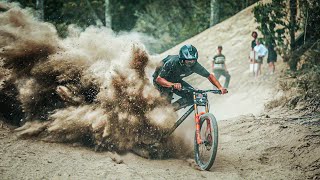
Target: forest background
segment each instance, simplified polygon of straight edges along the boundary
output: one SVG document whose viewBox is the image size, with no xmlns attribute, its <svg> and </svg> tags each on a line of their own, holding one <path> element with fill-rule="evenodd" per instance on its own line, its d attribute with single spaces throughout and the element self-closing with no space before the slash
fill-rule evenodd
<svg viewBox="0 0 320 180">
<path fill-rule="evenodd" d="M 110 27 L 116 34 L 123 33 L 131 31 L 146 34 L 149 38 L 144 43 L 151 54 L 154 53 L 160 53 L 187 39 L 188 39 L 210 27 L 230 17 L 245 8 L 259 0 L 235 0 L 231 1 L 215 0 L 177 0 L 173 1 L 163 0 L 12 0 L 6 2 L 18 2 L 24 8 L 28 7 L 44 21 L 49 22 L 55 25 L 61 38 L 67 36 L 67 27 L 72 24 L 84 29 L 90 25 Z"/>
<path fill-rule="evenodd" d="M 5 0 L 8 2 L 18 2 L 22 8 L 28 8 L 32 12 L 41 20 L 51 23 L 55 25 L 59 34 L 62 38 L 68 36 L 68 29 L 69 25 L 74 25 L 83 30 L 91 25 L 105 27 L 112 29 L 115 34 L 131 32 L 141 33 L 141 40 L 145 45 L 150 54 L 154 54 L 161 53 L 211 27 L 218 23 L 223 21 L 249 6 L 259 1 L 257 0 L 234 0 L 230 1 L 216 0 L 177 0 L 173 1 L 163 0 Z M 300 56 L 316 42 L 320 39 L 320 2 L 317 0 L 271 0 L 269 1 L 261 1 L 254 7 L 253 12 L 257 26 L 257 30 L 263 34 L 258 37 L 264 37 L 264 44 L 268 45 L 272 43 L 275 46 L 278 53 L 289 66 L 291 71 L 297 71 L 299 64 Z M 318 58 L 310 61 L 312 65 L 318 64 Z"/>
</svg>

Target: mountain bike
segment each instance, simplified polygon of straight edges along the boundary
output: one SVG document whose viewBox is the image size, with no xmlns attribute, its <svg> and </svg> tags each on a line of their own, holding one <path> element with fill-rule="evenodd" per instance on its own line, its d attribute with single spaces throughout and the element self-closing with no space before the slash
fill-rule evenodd
<svg viewBox="0 0 320 180">
<path fill-rule="evenodd" d="M 194 111 L 195 113 L 195 122 L 196 128 L 194 140 L 194 150 L 195 160 L 201 170 L 209 170 L 212 166 L 214 162 L 216 156 L 218 144 L 218 127 L 216 119 L 212 113 L 209 113 L 209 102 L 207 97 L 207 93 L 221 94 L 221 90 L 199 90 L 191 88 L 183 88 L 180 90 L 189 92 L 193 94 L 193 100 L 194 100 L 193 104 L 180 118 L 166 134 L 161 138 L 164 139 L 171 135 L 178 126 Z M 202 107 L 206 108 L 204 112 L 199 112 L 198 107 Z"/>
</svg>

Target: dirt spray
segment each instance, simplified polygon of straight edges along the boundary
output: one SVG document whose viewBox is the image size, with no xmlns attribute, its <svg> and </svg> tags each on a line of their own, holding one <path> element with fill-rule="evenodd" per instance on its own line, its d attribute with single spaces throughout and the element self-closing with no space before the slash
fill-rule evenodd
<svg viewBox="0 0 320 180">
<path fill-rule="evenodd" d="M 153 86 L 146 75 L 152 69 L 154 64 L 137 36 L 128 34 L 121 36 L 115 35 L 110 29 L 90 27 L 81 32 L 74 27 L 70 26 L 70 36 L 64 39 L 59 38 L 56 29 L 52 24 L 38 21 L 29 11 L 12 6 L 6 6 L 7 10 L 0 14 L 0 33 L 1 95 L 6 99 L 0 103 L 8 105 L 10 99 L 14 99 L 21 109 L 23 125 L 17 129 L 19 136 L 24 138 L 33 137 L 52 142 L 66 142 L 70 143 L 79 142 L 93 147 L 97 150 L 105 150 L 121 152 L 134 151 L 145 157 L 176 157 L 181 154 L 188 155 L 190 150 L 179 138 L 173 136 L 155 148 L 150 146 L 156 142 L 173 124 L 178 117 L 172 108 Z"/>
</svg>

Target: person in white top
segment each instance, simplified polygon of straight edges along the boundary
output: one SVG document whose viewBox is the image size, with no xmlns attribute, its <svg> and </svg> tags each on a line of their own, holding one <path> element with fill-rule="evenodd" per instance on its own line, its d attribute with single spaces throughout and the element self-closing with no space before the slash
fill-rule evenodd
<svg viewBox="0 0 320 180">
<path fill-rule="evenodd" d="M 268 54 L 268 49 L 262 44 L 261 44 L 259 39 L 256 39 L 256 46 L 254 48 L 254 59 L 255 57 L 254 65 L 254 69 L 255 77 L 256 77 L 261 74 L 261 66 L 263 62 L 263 58 Z"/>
</svg>

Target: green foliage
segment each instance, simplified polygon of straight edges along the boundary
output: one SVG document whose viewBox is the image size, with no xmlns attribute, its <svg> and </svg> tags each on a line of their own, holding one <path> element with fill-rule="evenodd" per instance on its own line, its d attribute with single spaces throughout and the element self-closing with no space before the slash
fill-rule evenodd
<svg viewBox="0 0 320 180">
<path fill-rule="evenodd" d="M 158 50 L 158 52 L 165 50 L 182 41 L 185 40 L 209 27 L 209 5 L 207 2 L 201 1 L 198 2 L 192 1 L 188 3 L 184 0 L 171 1 L 170 6 L 165 6 L 166 2 L 165 0 L 161 0 L 148 4 L 143 12 L 137 12 L 138 19 L 135 28 L 136 31 L 143 32 L 148 34 L 160 40 Z"/>
<path fill-rule="evenodd" d="M 136 31 L 144 33 L 155 38 L 158 43 L 150 44 L 149 49 L 152 52 L 161 52 L 201 32 L 210 27 L 210 6 L 211 0 L 177 0 L 173 1 L 161 0 L 153 1 L 155 0 L 109 0 L 109 5 L 108 9 L 111 20 L 111 27 L 115 32 L 128 31 Z M 65 37 L 67 34 L 67 28 L 69 24 L 74 24 L 82 28 L 85 28 L 91 25 L 97 25 L 97 17 L 104 25 L 105 21 L 105 0 L 44 0 L 44 20 L 54 24 L 56 26 L 60 36 Z M 216 0 L 219 11 L 219 20 L 220 22 L 240 11 L 258 0 L 240 0 L 228 1 Z M 36 8 L 36 0 L 16 0 L 24 7 Z"/>
<path fill-rule="evenodd" d="M 91 25 L 96 25 L 96 23 L 88 4 L 86 0 L 65 0 L 62 4 L 61 12 L 61 16 L 63 21 L 63 23 L 70 24 L 75 24 L 83 28 L 87 27 Z M 104 1 L 95 0 L 91 0 L 90 3 L 95 12 L 100 20 L 104 20 Z"/>
<path fill-rule="evenodd" d="M 135 30 L 141 32 L 148 34 L 159 40 L 159 42 L 152 46 L 151 50 L 157 52 L 161 52 L 199 33 L 210 27 L 210 0 L 202 1 L 204 0 L 179 0 L 173 1 L 159 0 L 146 4 L 146 5 L 143 11 L 136 11 L 136 15 L 138 19 L 135 25 Z M 219 9 L 219 20 L 221 21 L 233 15 L 239 11 L 257 1 L 258 0 L 244 1 L 246 0 L 226 1 L 218 0 Z"/>
<path fill-rule="evenodd" d="M 297 53 L 303 53 L 300 48 L 305 48 L 303 44 L 305 43 L 303 39 L 309 40 L 312 35 L 319 36 L 320 25 L 317 23 L 320 19 L 319 14 L 319 2 L 315 0 L 310 0 L 306 1 L 300 0 L 272 0 L 271 2 L 265 4 L 261 3 L 253 9 L 254 16 L 259 25 L 258 28 L 262 33 L 264 37 L 268 43 L 276 43 L 279 47 L 278 49 L 282 55 L 283 59 L 288 62 L 290 69 L 294 71 L 297 70 L 297 67 L 299 60 Z M 314 31 L 313 27 L 317 27 L 318 31 Z M 299 34 L 296 38 L 295 34 Z M 306 29 L 305 33 L 302 32 Z M 287 38 L 290 37 L 290 40 Z"/>
<path fill-rule="evenodd" d="M 81 28 L 85 28 L 91 25 L 96 25 L 95 20 L 89 8 L 88 3 L 89 1 L 96 14 L 101 21 L 104 22 L 104 10 L 105 12 L 104 4 L 104 0 L 89 0 L 88 2 L 85 0 L 63 0 L 65 1 L 57 0 L 44 0 L 44 20 L 51 23 L 55 25 L 57 29 L 60 36 L 65 37 L 67 34 L 67 27 L 71 24 L 75 24 Z M 19 0 L 14 2 L 20 2 L 22 7 L 30 7 L 36 10 L 36 0 Z"/>
<path fill-rule="evenodd" d="M 110 5 L 109 9 L 112 20 L 112 29 L 117 32 L 122 31 L 129 31 L 133 29 L 136 23 L 138 17 L 135 15 L 136 11 L 142 11 L 145 7 L 145 5 L 153 1 L 151 0 L 145 0 L 141 1 L 137 0 L 129 0 L 131 1 L 125 0 L 110 0 Z"/>
<path fill-rule="evenodd" d="M 232 0 L 230 1 L 218 0 L 218 3 L 220 3 L 220 7 L 219 5 L 220 11 L 220 22 L 221 22 L 226 19 L 234 15 L 240 11 L 253 4 L 254 3 L 258 2 L 260 0 Z"/>
<path fill-rule="evenodd" d="M 272 42 L 276 41 L 279 46 L 280 46 L 281 54 L 283 54 L 284 60 L 288 61 L 291 70 L 297 70 L 297 66 L 299 61 L 299 54 L 304 53 L 303 49 L 308 49 L 308 43 L 303 42 L 305 40 L 311 44 L 320 38 L 320 2 L 317 0 L 300 0 L 297 2 L 298 6 L 296 7 L 289 7 L 289 0 L 272 0 L 272 3 L 263 4 L 261 3 L 253 9 L 254 16 L 259 24 L 258 28 L 266 38 L 268 42 Z M 289 14 L 290 10 L 299 12 L 296 19 L 290 17 L 290 15 L 295 15 L 295 12 Z M 295 39 L 294 34 L 298 31 L 303 33 Z M 286 38 L 290 36 L 292 38 L 289 40 Z M 295 0 L 290 0 L 290 2 L 295 2 Z"/>
<path fill-rule="evenodd" d="M 275 43 L 279 46 L 283 48 L 284 48 L 284 41 L 286 38 L 286 31 L 290 27 L 289 23 L 286 18 L 288 13 L 286 7 L 286 1 L 284 0 L 272 0 L 272 2 L 266 4 L 260 3 L 256 6 L 253 9 L 254 16 L 257 23 L 258 22 L 259 24 L 258 29 L 264 36 L 264 37 L 268 43 Z"/>
<path fill-rule="evenodd" d="M 307 27 L 306 28 L 306 32 L 307 36 L 308 36 L 315 40 L 320 39 L 320 1 L 318 0 L 309 0 L 307 1 L 302 1 L 302 3 L 304 6 L 304 16 L 308 18 L 306 18 L 306 23 Z"/>
</svg>

